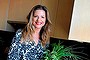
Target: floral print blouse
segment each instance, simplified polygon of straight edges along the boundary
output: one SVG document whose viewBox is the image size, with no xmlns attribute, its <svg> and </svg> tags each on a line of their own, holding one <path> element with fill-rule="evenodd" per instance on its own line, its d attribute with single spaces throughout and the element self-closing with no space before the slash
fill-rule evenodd
<svg viewBox="0 0 90 60">
<path fill-rule="evenodd" d="M 39 42 L 36 46 L 35 43 L 30 41 L 28 42 L 20 43 L 21 35 L 22 33 L 20 28 L 16 33 L 16 34 L 12 41 L 8 55 L 8 56 L 7 60 L 41 60 L 41 59 L 43 55 L 44 49 L 41 44 L 41 43 L 40 39 Z"/>
</svg>

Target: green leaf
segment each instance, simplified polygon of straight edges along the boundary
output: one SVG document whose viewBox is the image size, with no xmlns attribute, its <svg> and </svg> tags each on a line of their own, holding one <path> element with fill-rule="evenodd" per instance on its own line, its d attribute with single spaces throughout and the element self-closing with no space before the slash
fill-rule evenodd
<svg viewBox="0 0 90 60">
<path fill-rule="evenodd" d="M 53 51 L 51 51 L 47 49 L 46 50 L 44 53 L 44 55 L 43 60 L 82 60 L 82 56 L 74 54 L 75 53 L 77 52 L 72 50 L 74 49 L 71 47 L 66 47 L 63 45 L 61 45 L 60 40 L 58 44 L 54 43 L 51 45 L 53 49 L 51 50 Z"/>
</svg>

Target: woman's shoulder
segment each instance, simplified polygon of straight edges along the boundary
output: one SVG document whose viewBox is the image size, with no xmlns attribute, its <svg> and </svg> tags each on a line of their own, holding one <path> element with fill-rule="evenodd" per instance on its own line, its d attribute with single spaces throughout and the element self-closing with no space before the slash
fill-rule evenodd
<svg viewBox="0 0 90 60">
<path fill-rule="evenodd" d="M 22 33 L 22 29 L 18 29 L 16 32 L 15 36 L 13 37 L 12 44 L 14 42 L 18 42 L 20 40 Z"/>
<path fill-rule="evenodd" d="M 22 29 L 18 29 L 16 32 L 16 38 L 20 38 L 22 34 Z"/>
<path fill-rule="evenodd" d="M 22 29 L 18 29 L 16 32 L 16 34 L 21 34 L 22 33 Z"/>
<path fill-rule="evenodd" d="M 16 37 L 17 36 L 22 34 L 22 29 L 18 29 L 15 33 Z"/>
</svg>

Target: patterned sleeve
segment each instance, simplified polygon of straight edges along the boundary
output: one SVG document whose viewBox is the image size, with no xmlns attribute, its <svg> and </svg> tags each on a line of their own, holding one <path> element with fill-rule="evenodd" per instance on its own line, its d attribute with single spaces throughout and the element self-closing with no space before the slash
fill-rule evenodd
<svg viewBox="0 0 90 60">
<path fill-rule="evenodd" d="M 21 35 L 21 30 L 20 29 L 15 33 L 17 34 L 13 37 L 12 41 L 9 52 L 8 51 L 8 56 L 7 60 L 20 60 L 21 54 L 20 52 L 21 48 L 21 44 L 19 42 Z"/>
</svg>

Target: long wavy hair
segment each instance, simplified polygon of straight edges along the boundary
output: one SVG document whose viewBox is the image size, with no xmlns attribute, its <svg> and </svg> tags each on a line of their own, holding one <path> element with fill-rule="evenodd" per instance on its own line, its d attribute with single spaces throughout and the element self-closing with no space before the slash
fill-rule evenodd
<svg viewBox="0 0 90 60">
<path fill-rule="evenodd" d="M 23 39 L 24 41 L 28 39 L 28 36 L 30 40 L 33 41 L 32 34 L 33 32 L 34 34 L 34 28 L 35 28 L 32 24 L 32 17 L 33 17 L 36 10 L 44 10 L 45 11 L 46 19 L 45 25 L 41 28 L 39 35 L 40 34 L 39 36 L 41 37 L 39 39 L 41 40 L 42 46 L 45 46 L 48 41 L 49 43 L 50 33 L 50 29 L 51 23 L 50 19 L 49 12 L 45 6 L 39 5 L 35 5 L 37 6 L 34 6 L 30 12 L 27 17 L 28 22 L 26 26 L 22 31 L 22 38 L 25 38 Z"/>
</svg>

